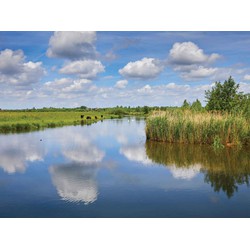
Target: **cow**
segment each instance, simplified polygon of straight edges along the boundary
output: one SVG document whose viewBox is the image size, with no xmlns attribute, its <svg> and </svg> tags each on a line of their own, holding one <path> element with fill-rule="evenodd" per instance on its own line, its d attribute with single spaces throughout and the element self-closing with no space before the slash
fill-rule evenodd
<svg viewBox="0 0 250 250">
<path fill-rule="evenodd" d="M 101 115 L 101 118 L 103 118 L 103 115 Z"/>
<path fill-rule="evenodd" d="M 87 116 L 86 119 L 91 119 L 91 117 L 89 116 Z"/>
<path fill-rule="evenodd" d="M 96 119 L 98 119 L 96 115 L 95 118 Z"/>
<path fill-rule="evenodd" d="M 85 118 L 84 117 L 84 115 L 81 115 L 81 119 Z"/>
</svg>

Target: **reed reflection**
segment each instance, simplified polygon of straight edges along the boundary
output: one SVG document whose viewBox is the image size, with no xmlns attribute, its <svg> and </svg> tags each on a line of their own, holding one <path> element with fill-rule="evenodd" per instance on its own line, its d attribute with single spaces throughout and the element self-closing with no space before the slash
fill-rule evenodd
<svg viewBox="0 0 250 250">
<path fill-rule="evenodd" d="M 215 192 L 224 191 L 228 198 L 232 197 L 238 190 L 239 185 L 246 184 L 248 187 L 250 176 L 250 158 L 249 149 L 236 150 L 235 148 L 228 148 L 218 151 L 214 151 L 214 149 L 209 146 L 187 145 L 171 144 L 156 142 L 151 142 L 147 141 L 145 145 L 147 156 L 155 163 L 164 165 L 170 169 L 170 171 L 177 170 L 183 171 L 187 173 L 193 173 L 193 177 L 197 173 L 201 172 L 204 173 L 204 182 L 209 183 Z"/>
</svg>

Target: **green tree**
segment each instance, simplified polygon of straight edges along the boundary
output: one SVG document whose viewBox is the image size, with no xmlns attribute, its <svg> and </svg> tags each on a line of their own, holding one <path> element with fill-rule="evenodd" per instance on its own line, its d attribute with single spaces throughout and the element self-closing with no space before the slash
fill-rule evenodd
<svg viewBox="0 0 250 250">
<path fill-rule="evenodd" d="M 191 108 L 193 110 L 197 111 L 201 111 L 202 109 L 202 104 L 201 103 L 197 98 L 196 101 L 192 103 Z"/>
<path fill-rule="evenodd" d="M 238 92 L 239 86 L 239 84 L 236 84 L 233 78 L 230 76 L 228 80 L 226 80 L 223 85 L 219 82 L 215 82 L 215 86 L 211 90 L 205 91 L 205 96 L 207 104 L 206 106 L 207 110 L 213 110 L 226 111 L 230 112 L 240 107 L 241 102 L 243 95 L 241 92 Z"/>
<path fill-rule="evenodd" d="M 190 108 L 190 103 L 188 103 L 186 99 L 185 99 L 182 105 L 182 109 L 183 108 L 185 109 Z"/>
</svg>

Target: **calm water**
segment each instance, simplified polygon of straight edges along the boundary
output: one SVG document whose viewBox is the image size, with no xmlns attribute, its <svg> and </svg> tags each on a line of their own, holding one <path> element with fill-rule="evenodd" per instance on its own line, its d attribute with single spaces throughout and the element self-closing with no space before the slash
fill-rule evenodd
<svg viewBox="0 0 250 250">
<path fill-rule="evenodd" d="M 250 155 L 248 150 L 225 150 L 221 152 L 215 152 L 209 147 L 168 145 L 160 143 L 145 143 L 144 120 L 126 118 L 122 120 L 107 120 L 88 126 L 71 126 L 29 133 L 4 135 L 0 135 L 0 217 L 250 217 L 250 190 L 249 186 L 250 166 Z"/>
</svg>

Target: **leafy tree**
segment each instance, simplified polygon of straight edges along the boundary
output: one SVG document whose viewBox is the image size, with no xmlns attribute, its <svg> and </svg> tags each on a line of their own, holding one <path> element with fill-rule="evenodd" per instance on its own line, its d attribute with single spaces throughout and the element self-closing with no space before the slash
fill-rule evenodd
<svg viewBox="0 0 250 250">
<path fill-rule="evenodd" d="M 149 107 L 148 106 L 144 106 L 143 109 L 144 114 L 148 114 L 149 112 Z"/>
<path fill-rule="evenodd" d="M 201 103 L 197 98 L 196 101 L 192 103 L 191 108 L 193 110 L 197 111 L 201 111 L 202 109 L 202 104 Z"/>
<path fill-rule="evenodd" d="M 226 111 L 230 112 L 235 110 L 239 108 L 243 95 L 241 92 L 238 92 L 239 86 L 239 84 L 236 84 L 232 77 L 230 76 L 228 80 L 226 80 L 223 85 L 219 82 L 215 82 L 215 86 L 211 90 L 205 91 L 205 96 L 207 103 L 206 108 L 209 110 L 213 110 Z"/>
<path fill-rule="evenodd" d="M 186 99 L 185 99 L 183 103 L 182 108 L 186 109 L 189 108 L 190 108 L 190 103 L 188 103 Z"/>
</svg>

